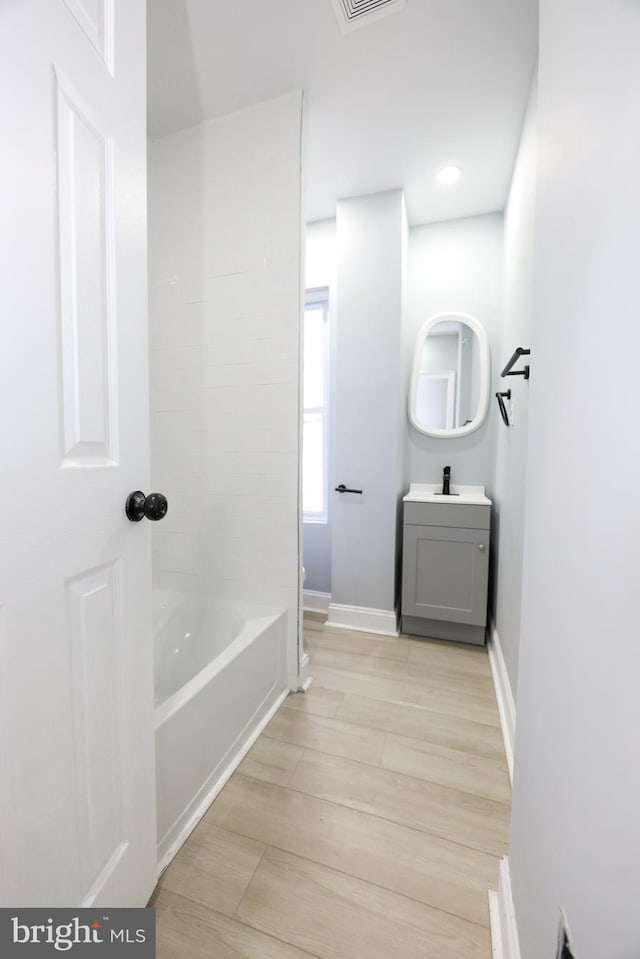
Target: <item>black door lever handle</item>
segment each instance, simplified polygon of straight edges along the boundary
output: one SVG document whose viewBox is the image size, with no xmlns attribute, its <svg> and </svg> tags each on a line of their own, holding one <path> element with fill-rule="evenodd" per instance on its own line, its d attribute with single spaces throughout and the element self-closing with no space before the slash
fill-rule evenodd
<svg viewBox="0 0 640 959">
<path fill-rule="evenodd" d="M 341 493 L 349 493 L 362 494 L 362 489 L 352 489 L 348 488 L 343 484 L 341 484 L 335 488 L 335 491 Z"/>
</svg>

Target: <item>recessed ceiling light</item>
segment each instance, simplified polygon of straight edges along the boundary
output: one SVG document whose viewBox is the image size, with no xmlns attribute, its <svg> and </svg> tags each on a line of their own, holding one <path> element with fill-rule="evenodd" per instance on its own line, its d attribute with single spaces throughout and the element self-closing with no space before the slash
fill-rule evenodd
<svg viewBox="0 0 640 959">
<path fill-rule="evenodd" d="M 438 182 L 444 185 L 450 185 L 456 182 L 460 176 L 460 169 L 455 166 L 447 166 L 439 171 L 437 178 Z"/>
</svg>

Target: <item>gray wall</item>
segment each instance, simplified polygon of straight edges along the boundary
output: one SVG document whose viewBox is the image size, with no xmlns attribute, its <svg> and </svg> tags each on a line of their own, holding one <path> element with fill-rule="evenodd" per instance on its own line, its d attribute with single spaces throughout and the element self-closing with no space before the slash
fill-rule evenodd
<svg viewBox="0 0 640 959">
<path fill-rule="evenodd" d="M 326 523 L 303 523 L 303 560 L 306 576 L 304 589 L 326 593 L 331 593 L 331 546 L 333 511 L 333 496 L 331 482 L 333 474 L 333 439 L 335 428 L 335 370 L 337 315 L 336 288 L 336 220 L 332 219 L 307 224 L 305 236 L 305 288 L 329 287 L 329 326 L 330 346 L 329 366 L 330 384 L 329 407 L 329 492 Z"/>
<path fill-rule="evenodd" d="M 559 907 L 566 909 L 578 959 L 635 959 L 640 954 L 639 875 L 640 857 L 638 731 L 640 727 L 640 606 L 638 602 L 638 567 L 640 432 L 637 427 L 638 387 L 632 364 L 640 352 L 639 304 L 640 120 L 637 92 L 640 88 L 640 8 L 627 0 L 542 0 L 539 73 L 540 156 L 536 216 L 536 252 L 522 617 L 510 864 L 523 959 L 555 957 Z M 626 344 L 627 368 L 621 367 L 620 343 Z"/>
<path fill-rule="evenodd" d="M 495 627 L 503 654 L 513 696 L 517 697 L 518 658 L 520 638 L 521 592 L 524 528 L 524 504 L 526 484 L 526 459 L 528 428 L 529 382 L 520 376 L 502 379 L 500 389 L 511 389 L 513 406 L 512 425 L 507 429 L 499 421 L 496 450 L 495 495 L 493 515 L 494 557 L 494 573 L 491 605 Z M 504 242 L 504 297 L 501 363 L 506 362 L 517 346 L 531 348 L 533 317 L 533 279 L 537 147 L 537 74 L 534 79 L 505 215 Z"/>
<path fill-rule="evenodd" d="M 363 495 L 333 494 L 332 577 L 332 601 L 338 604 L 392 611 L 395 607 L 398 554 L 398 500 L 402 490 L 402 438 L 401 325 L 406 217 L 401 189 L 368 196 L 339 201 L 337 219 L 337 283 L 338 317 L 335 368 L 334 472 L 330 480 L 330 490 L 339 484 L 363 489 Z"/>
<path fill-rule="evenodd" d="M 303 564 L 305 572 L 304 590 L 331 594 L 332 571 L 331 566 L 331 551 L 332 529 L 330 519 L 325 523 L 303 523 Z"/>
<path fill-rule="evenodd" d="M 428 317 L 441 312 L 462 312 L 472 315 L 483 324 L 489 336 L 492 365 L 492 392 L 496 392 L 501 359 L 500 353 L 503 216 L 499 213 L 415 227 L 410 230 L 408 266 L 407 295 L 403 340 L 404 346 L 403 405 L 407 409 L 410 368 L 416 338 L 423 323 Z M 493 483 L 497 412 L 492 399 L 485 423 L 478 431 L 459 439 L 439 439 L 422 435 L 409 424 L 408 415 L 404 416 L 405 454 L 405 483 L 441 481 L 443 465 L 451 465 L 453 483 L 485 485 L 491 494 Z"/>
</svg>

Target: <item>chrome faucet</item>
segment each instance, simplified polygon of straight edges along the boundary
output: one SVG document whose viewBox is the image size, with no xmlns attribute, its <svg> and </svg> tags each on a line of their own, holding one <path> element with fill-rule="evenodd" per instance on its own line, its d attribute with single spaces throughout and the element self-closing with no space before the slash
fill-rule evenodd
<svg viewBox="0 0 640 959">
<path fill-rule="evenodd" d="M 442 495 L 450 495 L 450 484 L 451 466 L 445 466 L 443 470 L 443 480 Z"/>
</svg>

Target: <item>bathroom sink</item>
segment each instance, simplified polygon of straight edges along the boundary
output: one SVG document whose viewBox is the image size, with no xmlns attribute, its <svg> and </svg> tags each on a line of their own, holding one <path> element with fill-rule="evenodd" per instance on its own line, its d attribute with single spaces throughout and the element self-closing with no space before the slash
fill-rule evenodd
<svg viewBox="0 0 640 959">
<path fill-rule="evenodd" d="M 420 502 L 477 505 L 491 505 L 491 500 L 486 497 L 484 486 L 461 485 L 451 484 L 449 495 L 443 495 L 442 490 L 442 484 L 437 484 L 410 483 L 409 491 L 403 498 L 403 502 Z"/>
</svg>

